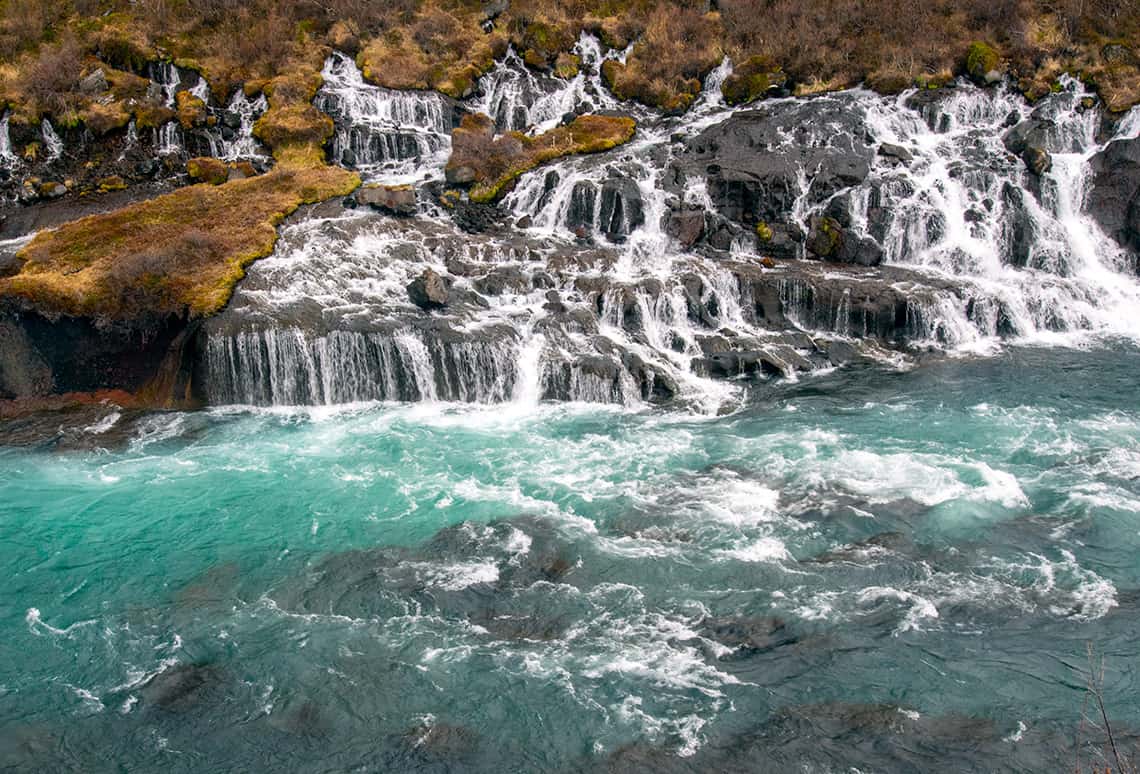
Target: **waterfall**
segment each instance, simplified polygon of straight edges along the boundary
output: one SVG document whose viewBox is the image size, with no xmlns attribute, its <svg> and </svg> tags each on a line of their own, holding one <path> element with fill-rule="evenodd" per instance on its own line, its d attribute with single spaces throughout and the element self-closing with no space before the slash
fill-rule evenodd
<svg viewBox="0 0 1140 774">
<path fill-rule="evenodd" d="M 449 401 L 490 403 L 507 401 L 513 396 L 517 377 L 517 348 L 512 340 L 474 341 L 452 341 L 420 331 L 406 330 L 393 333 L 337 331 L 317 337 L 299 329 L 273 329 L 243 331 L 229 336 L 210 337 L 207 352 L 209 395 L 211 402 L 259 405 L 322 405 L 369 401 Z"/>
<path fill-rule="evenodd" d="M 886 263 L 913 267 L 953 281 L 964 289 L 959 311 L 986 306 L 991 314 L 970 314 L 977 335 L 1032 338 L 1085 330 L 1140 335 L 1140 286 L 1126 270 L 1125 252 L 1103 234 L 1083 210 L 1091 157 L 1105 146 L 1097 142 L 1100 112 L 1080 109 L 1081 98 L 1088 96 L 1080 82 L 1065 78 L 1062 90 L 1034 109 L 1009 90 L 987 91 L 960 85 L 951 98 L 918 114 L 901 107 L 908 94 L 894 102 L 869 97 L 868 122 L 878 140 L 900 145 L 913 152 L 915 160 L 905 171 L 879 169 L 859 193 L 876 202 Z M 1048 122 L 1046 139 L 1052 164 L 1039 180 L 1006 150 L 1002 138 L 1011 128 L 1028 121 Z M 1135 137 L 1140 128 L 1125 120 L 1115 137 Z M 873 236 L 864 219 L 863 236 Z"/>
<path fill-rule="evenodd" d="M 434 92 L 403 92 L 384 89 L 367 83 L 353 61 L 342 54 L 334 53 L 327 61 L 323 71 L 324 83 L 317 96 L 316 105 L 336 120 L 336 130 L 330 146 L 332 159 L 350 166 L 357 167 L 371 179 L 382 179 L 388 182 L 401 182 L 441 168 L 450 150 L 450 133 L 457 120 L 453 104 L 444 96 Z"/>
<path fill-rule="evenodd" d="M 234 94 L 224 110 L 217 111 L 220 128 L 210 131 L 210 155 L 226 161 L 234 161 L 259 159 L 263 160 L 268 158 L 264 148 L 255 138 L 253 134 L 254 123 L 268 108 L 268 102 L 263 94 L 251 100 L 240 87 Z"/>
<path fill-rule="evenodd" d="M 62 155 L 63 149 L 63 143 L 60 137 L 56 133 L 50 121 L 45 117 L 41 123 L 41 134 L 46 161 L 53 161 L 57 159 Z"/>
<path fill-rule="evenodd" d="M 585 34 L 575 47 L 583 66 L 570 80 L 532 72 L 511 52 L 482 79 L 474 96 L 459 102 L 434 93 L 393 91 L 367 84 L 350 58 L 335 54 L 327 60 L 317 104 L 336 120 L 331 155 L 373 180 L 412 181 L 439 176 L 459 111 L 476 110 L 494 116 L 500 130 L 544 131 L 573 113 L 612 109 L 636 116 L 639 130 L 631 143 L 602 154 L 563 158 L 524 174 L 501 204 L 513 228 L 468 235 L 448 217 L 400 221 L 361 211 L 286 227 L 274 255 L 253 265 L 226 312 L 205 325 L 202 374 L 213 402 L 280 404 L 404 400 L 535 403 L 545 399 L 628 404 L 677 402 L 710 413 L 739 401 L 743 385 L 847 362 L 846 351 L 894 362 L 914 351 L 990 351 L 1004 341 L 1032 341 L 1079 333 L 1140 335 L 1140 291 L 1127 256 L 1086 214 L 1090 159 L 1105 148 L 1105 132 L 1080 83 L 1065 79 L 1062 90 L 1031 106 L 1009 88 L 981 89 L 962 82 L 951 89 L 884 97 L 863 89 L 728 108 L 718 89 L 733 67 L 727 58 L 707 77 L 704 91 L 684 116 L 666 116 L 615 100 L 597 73 L 604 57 L 622 58 Z M 826 217 L 841 226 L 845 247 L 874 267 L 808 260 L 812 227 Z M 426 312 L 412 305 L 406 287 L 427 268 L 445 278 L 451 293 L 447 307 Z M 1031 129 L 1050 155 L 1039 177 L 1006 145 L 1012 133 Z M 1117 122 L 1114 139 L 1140 136 L 1140 111 Z M 776 251 L 756 226 L 768 222 L 792 235 Z M 679 216 L 697 230 L 685 238 L 675 225 Z"/>
<path fill-rule="evenodd" d="M 264 161 L 269 158 L 265 148 L 253 137 L 253 126 L 257 119 L 269 106 L 263 94 L 253 99 L 248 98 L 242 89 L 238 89 L 223 109 L 211 104 L 212 95 L 207 81 L 195 72 L 186 77 L 173 62 L 160 62 L 150 65 L 149 75 L 157 90 L 157 95 L 168 109 L 177 109 L 177 92 L 185 90 L 205 103 L 208 114 L 217 120 L 213 126 L 196 127 L 193 131 L 183 130 L 176 118 L 153 130 L 153 142 L 158 155 L 206 155 L 232 162 L 242 160 Z"/>
<path fill-rule="evenodd" d="M 0 119 L 0 166 L 10 166 L 18 162 L 18 158 L 12 150 L 9 129 L 9 116 L 6 112 Z"/>
</svg>

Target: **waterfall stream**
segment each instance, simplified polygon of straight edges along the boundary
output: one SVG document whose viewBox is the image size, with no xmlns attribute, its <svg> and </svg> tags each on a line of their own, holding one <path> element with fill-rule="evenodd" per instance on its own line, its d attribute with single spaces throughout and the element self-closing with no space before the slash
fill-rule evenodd
<svg viewBox="0 0 1140 774">
<path fill-rule="evenodd" d="M 464 111 L 487 112 L 502 131 L 542 132 L 578 114 L 613 109 L 638 118 L 635 140 L 606 154 L 565 158 L 524 174 L 502 204 L 515 228 L 467 235 L 439 211 L 423 205 L 414 226 L 360 211 L 289 226 L 275 255 L 255 265 L 227 312 L 207 326 L 203 378 L 212 401 L 262 404 L 434 399 L 485 402 L 550 399 L 628 403 L 676 401 L 705 412 L 740 400 L 745 383 L 830 367 L 848 359 L 851 345 L 864 357 L 906 363 L 909 351 L 988 352 L 1008 340 L 1064 343 L 1089 334 L 1140 336 L 1140 291 L 1127 252 L 1104 234 L 1085 210 L 1091 159 L 1110 142 L 1140 135 L 1136 111 L 1108 128 L 1077 80 L 1033 106 L 1007 88 L 981 89 L 965 83 L 933 93 L 911 92 L 890 98 L 859 89 L 807 99 L 776 98 L 743 109 L 725 106 L 718 87 L 732 70 L 727 60 L 710 75 L 700 98 L 684 116 L 666 116 L 614 99 L 597 72 L 605 56 L 596 40 L 584 35 L 577 45 L 582 70 L 569 80 L 532 72 L 512 52 L 481 80 L 476 95 L 459 102 L 432 92 L 396 92 L 367 84 L 350 58 L 337 54 L 328 60 L 317 105 L 336 119 L 331 157 L 359 169 L 367 180 L 390 183 L 440 179 L 453 128 Z M 410 303 L 405 287 L 428 266 L 448 280 L 452 299 L 446 309 L 427 314 Z M 853 265 L 806 261 L 819 222 L 839 223 Z M 1035 126 L 1051 162 L 1036 175 L 1007 146 L 1009 136 Z M 771 268 L 760 263 L 776 247 L 761 234 L 770 221 L 794 236 Z M 675 224 L 688 219 L 704 232 L 698 243 L 680 241 Z"/>
</svg>

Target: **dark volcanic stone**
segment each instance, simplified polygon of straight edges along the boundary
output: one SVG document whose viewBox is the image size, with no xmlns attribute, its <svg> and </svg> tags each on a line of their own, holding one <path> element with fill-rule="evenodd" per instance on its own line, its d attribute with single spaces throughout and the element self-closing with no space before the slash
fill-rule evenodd
<svg viewBox="0 0 1140 774">
<path fill-rule="evenodd" d="M 447 305 L 449 297 L 449 291 L 445 280 L 436 272 L 432 268 L 424 269 L 422 274 L 411 282 L 407 287 L 409 297 L 412 302 L 424 310 L 441 308 Z"/>
<path fill-rule="evenodd" d="M 358 204 L 369 206 L 377 210 L 399 215 L 407 216 L 414 215 L 417 209 L 415 190 L 409 186 L 366 186 L 356 192 L 355 197 Z"/>
<path fill-rule="evenodd" d="M 1140 138 L 1112 142 L 1091 160 L 1092 185 L 1087 202 L 1088 211 L 1109 236 L 1125 247 L 1140 251 Z"/>
</svg>

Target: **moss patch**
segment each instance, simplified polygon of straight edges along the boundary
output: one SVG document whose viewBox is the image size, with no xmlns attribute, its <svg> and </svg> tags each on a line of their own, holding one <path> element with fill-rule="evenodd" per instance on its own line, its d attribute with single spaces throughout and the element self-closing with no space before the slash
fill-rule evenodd
<svg viewBox="0 0 1140 774">
<path fill-rule="evenodd" d="M 186 165 L 187 173 L 193 180 L 218 185 L 226 182 L 229 174 L 229 170 L 226 164 L 218 159 L 210 157 L 191 158 Z"/>
<path fill-rule="evenodd" d="M 747 104 L 763 97 L 772 89 L 784 86 L 787 78 L 780 66 L 768 56 L 753 56 L 742 62 L 722 84 L 722 92 L 727 103 L 731 105 Z"/>
<path fill-rule="evenodd" d="M 272 252 L 277 236 L 276 226 L 300 205 L 350 193 L 360 184 L 359 177 L 339 167 L 279 168 L 263 176 L 230 182 L 223 185 L 195 185 L 112 212 L 87 217 L 40 234 L 17 255 L 22 264 L 19 273 L 0 280 L 0 296 L 22 300 L 47 315 L 67 314 L 114 320 L 135 318 L 147 314 L 174 314 L 209 315 L 223 308 L 249 263 Z"/>
<path fill-rule="evenodd" d="M 997 71 L 1000 64 L 1000 57 L 997 51 L 991 46 L 983 42 L 974 42 L 968 50 L 966 60 L 966 71 L 972 77 L 978 80 L 986 80 L 987 74 Z"/>
<path fill-rule="evenodd" d="M 633 118 L 592 115 L 580 116 L 570 123 L 531 138 L 515 131 L 495 137 L 493 122 L 486 115 L 467 115 L 452 135 L 453 149 L 446 168 L 453 172 L 460 169 L 469 170 L 474 181 L 468 196 L 475 202 L 488 202 L 499 198 L 519 176 L 525 172 L 551 160 L 568 155 L 601 152 L 628 142 L 634 135 L 636 124 Z"/>
<path fill-rule="evenodd" d="M 182 90 L 175 95 L 177 117 L 181 126 L 186 129 L 205 124 L 207 114 L 205 102 L 188 91 Z"/>
</svg>

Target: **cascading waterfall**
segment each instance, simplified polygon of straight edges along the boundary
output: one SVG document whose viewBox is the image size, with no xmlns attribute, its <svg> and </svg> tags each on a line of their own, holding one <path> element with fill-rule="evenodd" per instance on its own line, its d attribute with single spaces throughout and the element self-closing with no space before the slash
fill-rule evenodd
<svg viewBox="0 0 1140 774">
<path fill-rule="evenodd" d="M 253 136 L 253 126 L 258 117 L 269 107 L 264 94 L 251 99 L 241 89 L 237 90 L 222 110 L 211 104 L 211 94 L 207 81 L 195 73 L 190 84 L 177 67 L 169 61 L 151 64 L 149 74 L 165 106 L 173 110 L 177 104 L 176 94 L 184 89 L 205 103 L 210 114 L 217 119 L 216 126 L 197 128 L 192 136 L 183 131 L 177 120 L 171 120 L 154 129 L 154 142 L 158 155 L 201 153 L 227 161 L 251 160 L 255 161 L 269 159 L 265 149 Z"/>
<path fill-rule="evenodd" d="M 372 401 L 420 401 L 501 402 L 512 398 L 517 377 L 516 364 L 517 351 L 512 342 L 480 341 L 447 341 L 408 330 L 393 333 L 334 331 L 324 336 L 313 336 L 299 329 L 264 329 L 211 338 L 207 354 L 210 375 L 210 398 L 212 402 L 258 405 L 322 405 Z"/>
<path fill-rule="evenodd" d="M 356 165 L 368 178 L 396 182 L 439 175 L 459 110 L 477 110 L 494 116 L 501 130 L 543 131 L 570 114 L 611 108 L 637 117 L 640 126 L 633 142 L 605 154 L 564 158 L 523 175 L 501 205 L 518 221 L 513 235 L 465 235 L 448 220 L 418 219 L 410 229 L 362 213 L 291 227 L 274 257 L 255 264 L 222 323 L 207 331 L 206 383 L 214 401 L 264 404 L 404 400 L 491 402 L 552 399 L 625 403 L 673 401 L 714 412 L 741 395 L 737 380 L 786 376 L 837 362 L 830 341 L 867 345 L 868 356 L 898 359 L 887 347 L 986 350 L 1002 339 L 1038 339 L 1060 333 L 1138 334 L 1139 288 L 1123 253 L 1084 213 L 1090 158 L 1105 147 L 1100 119 L 1077 81 L 1033 107 L 1011 91 L 961 84 L 932 96 L 921 92 L 887 98 L 859 89 L 806 100 L 785 98 L 737 108 L 725 106 L 718 87 L 732 71 L 727 59 L 708 77 L 704 93 L 683 117 L 667 117 L 616 100 L 602 85 L 597 70 L 605 55 L 595 39 L 584 35 L 576 47 L 584 65 L 572 80 L 534 74 L 511 54 L 484 78 L 475 97 L 459 103 L 433 93 L 400 93 L 366 84 L 352 60 L 338 54 L 327 60 L 318 105 L 337 120 L 331 156 Z M 770 248 L 732 209 L 739 184 L 721 182 L 717 133 L 737 126 L 762 128 L 743 161 L 767 163 L 763 195 L 777 201 L 788 226 L 807 236 L 819 218 L 839 219 L 848 239 L 882 258 L 879 268 L 808 262 L 803 236 L 772 268 L 758 265 Z M 1036 177 L 1002 140 L 1026 120 L 1044 125 L 1051 165 Z M 426 316 L 409 303 L 405 286 L 426 267 L 450 278 L 453 299 L 445 310 Z M 704 240 L 686 248 L 666 225 L 679 212 L 696 219 Z M 1140 135 L 1140 112 L 1117 122 L 1115 139 Z M 744 208 L 766 205 L 746 191 Z M 564 271 L 567 254 L 578 267 Z"/>
<path fill-rule="evenodd" d="M 878 140 L 899 144 L 914 154 L 915 160 L 907 169 L 876 173 L 860 192 L 864 202 L 874 199 L 887 263 L 913 267 L 951 279 L 964 290 L 956 311 L 948 316 L 941 342 L 952 346 L 999 336 L 1029 338 L 1086 330 L 1129 335 L 1140 333 L 1140 285 L 1127 272 L 1124 251 L 1104 235 L 1083 211 L 1090 158 L 1105 146 L 1097 141 L 1100 113 L 1079 108 L 1085 90 L 1076 80 L 1065 80 L 1064 90 L 1034 109 L 1009 90 L 988 91 L 960 86 L 951 98 L 920 113 L 904 108 L 906 94 L 895 103 L 868 96 L 868 122 Z M 1052 164 L 1038 179 L 1003 146 L 1003 135 L 1012 127 L 1030 120 L 1050 122 L 1047 136 Z M 1137 136 L 1132 121 L 1124 121 L 1112 139 Z M 870 229 L 863 217 L 864 235 Z"/>
<path fill-rule="evenodd" d="M 226 161 L 236 161 L 268 158 L 264 148 L 253 135 L 253 127 L 258 117 L 268 109 L 268 103 L 266 97 L 260 93 L 255 99 L 248 98 L 242 89 L 238 89 L 220 115 L 221 130 L 209 134 L 211 155 Z"/>
<path fill-rule="evenodd" d="M 450 134 L 456 120 L 455 107 L 443 96 L 434 92 L 403 92 L 384 89 L 367 83 L 353 61 L 348 57 L 338 53 L 329 58 L 322 73 L 324 82 L 316 101 L 317 106 L 336 120 L 336 131 L 330 145 L 330 155 L 335 160 L 360 169 L 373 178 L 397 182 L 403 177 L 415 177 L 442 167 L 450 150 Z"/>
<path fill-rule="evenodd" d="M 63 149 L 63 143 L 61 139 L 55 131 L 50 121 L 45 117 L 41 123 L 41 134 L 45 156 L 45 160 L 50 161 L 56 160 L 62 155 Z"/>
<path fill-rule="evenodd" d="M 10 166 L 18 162 L 18 158 L 12 150 L 9 128 L 9 116 L 6 112 L 0 119 L 0 166 Z"/>
<path fill-rule="evenodd" d="M 182 79 L 177 67 L 170 62 L 151 63 L 148 74 L 151 80 L 158 88 L 163 103 L 167 108 L 174 109 L 176 102 L 176 94 L 180 90 Z M 182 148 L 178 122 L 171 120 L 153 129 L 153 142 L 158 155 L 166 155 L 180 152 Z"/>
</svg>

